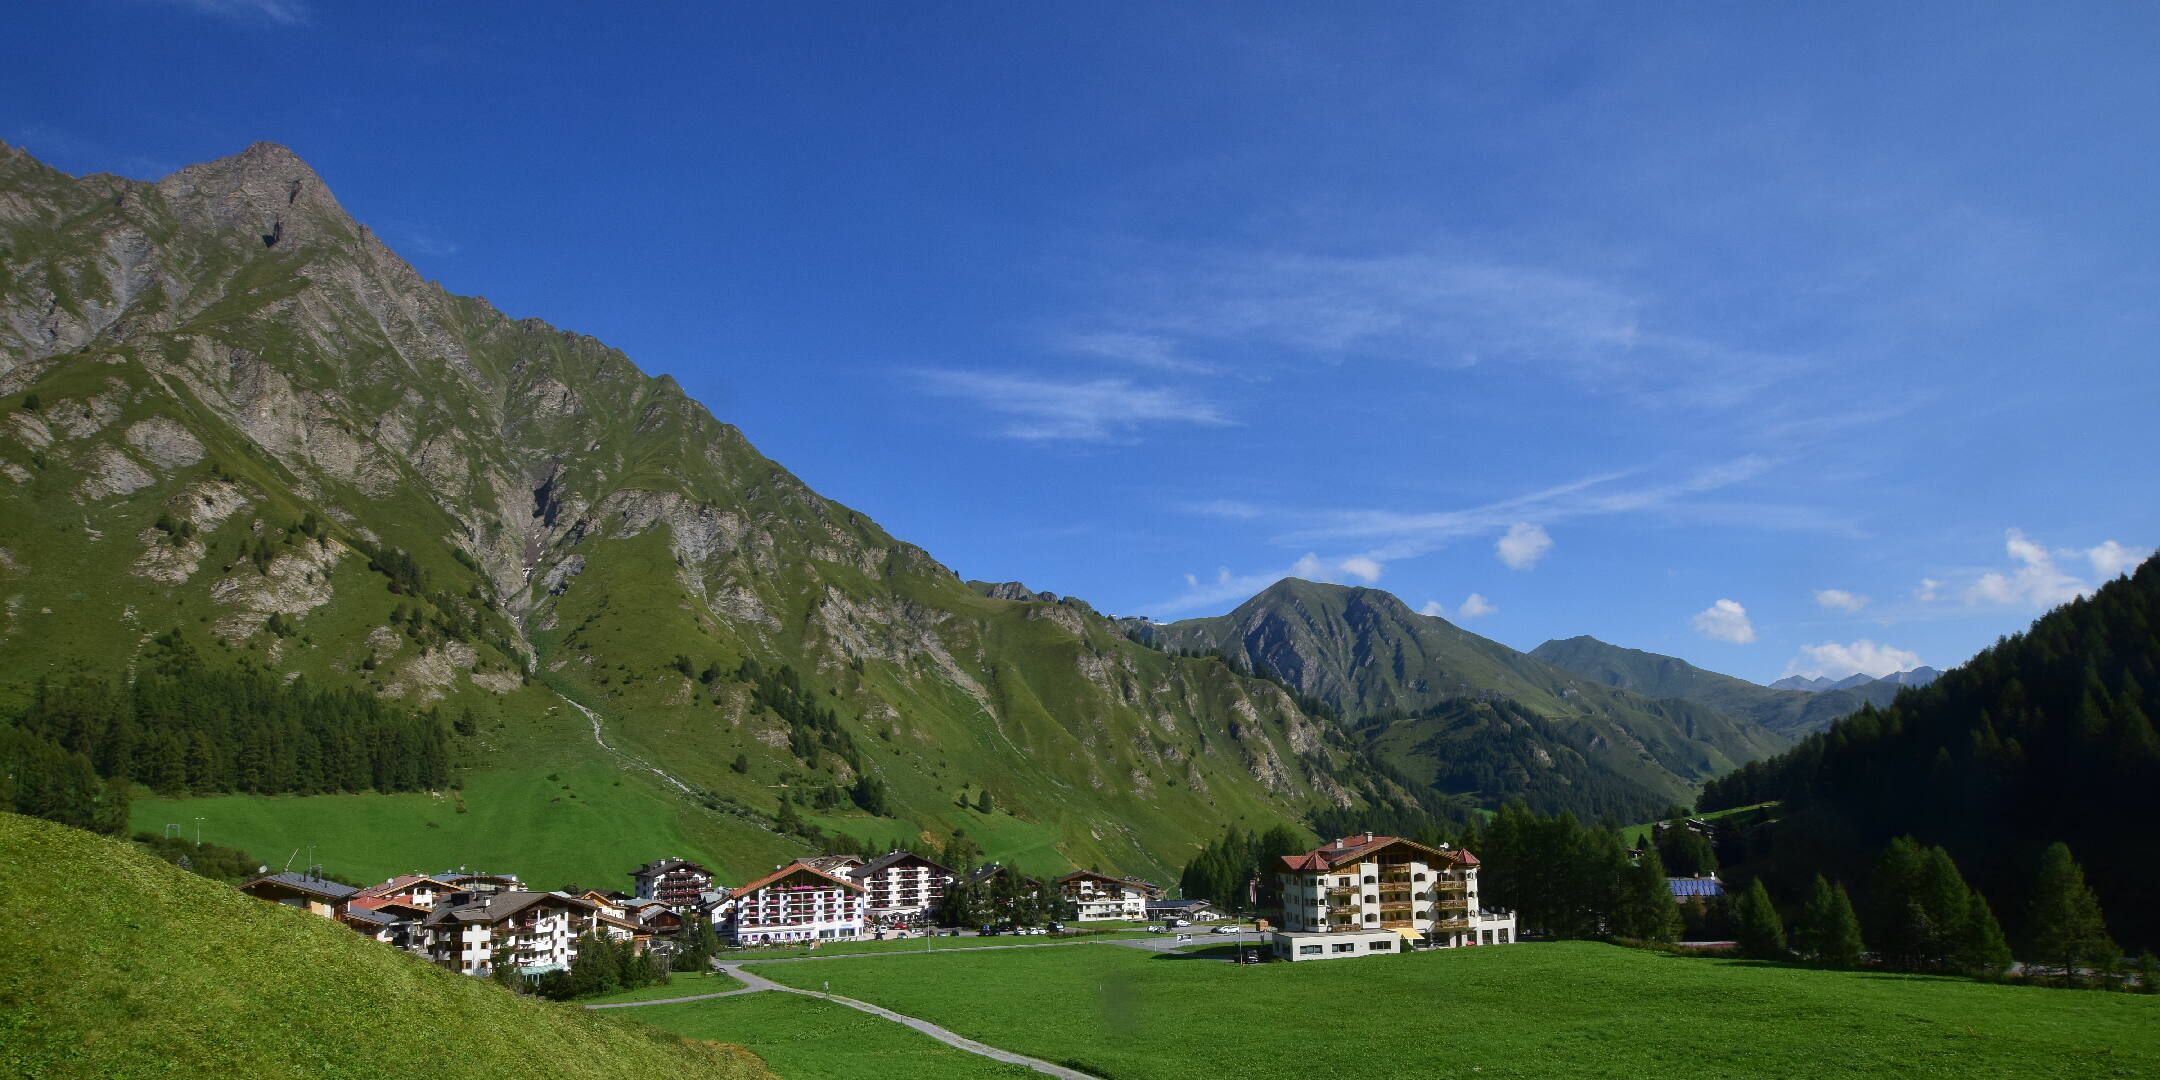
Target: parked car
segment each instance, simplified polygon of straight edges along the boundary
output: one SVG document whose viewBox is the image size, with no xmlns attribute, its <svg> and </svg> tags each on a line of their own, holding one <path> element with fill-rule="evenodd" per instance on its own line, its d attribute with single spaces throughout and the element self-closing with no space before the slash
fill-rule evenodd
<svg viewBox="0 0 2160 1080">
<path fill-rule="evenodd" d="M 1241 933 L 1243 929 L 1239 926 L 1234 924 L 1225 924 L 1227 925 L 1218 926 L 1213 929 L 1213 933 L 1220 935 L 1228 935 Z"/>
<path fill-rule="evenodd" d="M 1061 933 L 1066 931 L 1067 927 L 1061 922 L 1054 921 L 1048 924 L 1048 929 L 1053 933 Z"/>
<path fill-rule="evenodd" d="M 1175 927 L 1186 927 L 1191 925 L 1191 921 L 1187 919 L 1179 918 L 1171 921 L 1171 925 Z"/>
</svg>

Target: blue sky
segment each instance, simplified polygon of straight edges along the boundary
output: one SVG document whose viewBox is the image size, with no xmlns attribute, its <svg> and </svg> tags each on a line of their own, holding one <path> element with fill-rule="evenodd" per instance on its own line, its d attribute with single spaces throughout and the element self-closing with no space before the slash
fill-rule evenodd
<svg viewBox="0 0 2160 1080">
<path fill-rule="evenodd" d="M 675 19 L 611 20 L 587 5 L 334 5 L 296 0 L 86 0 L 15 12 L 0 52 L 0 136 L 65 169 L 150 177 L 266 139 L 297 149 L 356 215 L 448 288 L 603 338 L 686 388 L 819 490 L 860 508 L 969 577 L 1023 580 L 1121 613 L 1216 614 L 1285 573 L 1376 585 L 1519 648 L 1582 632 L 1749 677 L 1954 662 L 2130 564 L 2159 539 L 2160 304 L 2160 9 L 2145 5 L 1231 5 L 1164 10 L 1106 5 L 681 5 Z"/>
</svg>

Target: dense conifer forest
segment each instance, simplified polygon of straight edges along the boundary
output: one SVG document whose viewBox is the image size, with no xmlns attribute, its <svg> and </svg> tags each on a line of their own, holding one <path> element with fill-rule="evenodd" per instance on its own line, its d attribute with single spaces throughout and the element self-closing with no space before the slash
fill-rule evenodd
<svg viewBox="0 0 2160 1080">
<path fill-rule="evenodd" d="M 1775 758 L 1749 765 L 1708 785 L 1700 805 L 1709 810 L 1783 799 L 1784 815 L 1749 836 L 1746 870 L 1767 875 L 1785 892 L 1798 893 L 1818 871 L 1854 882 L 1891 839 L 1907 835 L 1947 850 L 2001 916 L 2015 942 L 2040 932 L 2026 917 L 2044 850 L 2063 842 L 2087 871 L 2117 940 L 2133 948 L 2160 944 L 2160 870 L 2149 828 L 2160 808 L 2160 746 L 2151 717 L 2160 683 L 2160 560 L 2149 560 L 2133 574 L 2041 617 L 2026 633 L 2005 639 L 1925 689 L 1903 693 L 1889 709 L 1865 709 Z"/>
</svg>

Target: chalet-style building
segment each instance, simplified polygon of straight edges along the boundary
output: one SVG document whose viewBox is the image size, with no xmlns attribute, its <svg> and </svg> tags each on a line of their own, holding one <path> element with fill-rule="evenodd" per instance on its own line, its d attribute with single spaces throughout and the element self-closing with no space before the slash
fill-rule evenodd
<svg viewBox="0 0 2160 1080">
<path fill-rule="evenodd" d="M 865 864 L 866 860 L 862 856 L 853 854 L 831 854 L 802 859 L 797 861 L 823 873 L 837 877 L 852 877 L 855 869 Z"/>
<path fill-rule="evenodd" d="M 628 929 L 611 925 L 592 904 L 565 894 L 507 891 L 453 898 L 437 904 L 422 923 L 421 947 L 432 961 L 468 975 L 485 976 L 492 974 L 497 952 L 511 949 L 510 962 L 529 976 L 568 966 L 575 956 L 575 938 L 596 929 L 622 940 L 632 936 Z"/>
<path fill-rule="evenodd" d="M 446 876 L 409 874 L 390 878 L 379 884 L 362 888 L 356 893 L 356 897 L 398 899 L 406 901 L 423 910 L 431 909 L 437 901 L 455 893 L 475 891 L 464 885 L 448 880 Z"/>
<path fill-rule="evenodd" d="M 1479 904 L 1478 861 L 1471 852 L 1429 846 L 1402 838 L 1368 834 L 1342 838 L 1303 854 L 1282 856 L 1278 870 L 1283 889 L 1284 927 L 1272 938 L 1275 955 L 1292 961 L 1393 953 L 1415 945 L 1447 947 L 1512 943 L 1516 933 L 1513 913 L 1483 911 Z"/>
<path fill-rule="evenodd" d="M 850 877 L 864 889 L 864 915 L 866 926 L 913 926 L 930 922 L 943 900 L 946 888 L 956 877 L 953 871 L 926 858 L 903 851 L 893 851 L 856 868 Z"/>
<path fill-rule="evenodd" d="M 488 893 L 512 891 L 524 891 L 524 886 L 518 875 L 460 871 L 433 875 L 434 880 L 451 885 L 454 892 L 475 893 Z"/>
<path fill-rule="evenodd" d="M 336 918 L 342 913 L 348 900 L 358 891 L 354 887 L 328 880 L 315 873 L 280 872 L 255 879 L 240 886 L 241 891 L 257 898 L 304 909 L 327 918 Z"/>
<path fill-rule="evenodd" d="M 1146 917 L 1151 920 L 1172 920 L 1181 919 L 1191 922 L 1213 922 L 1224 917 L 1209 901 L 1198 899 L 1178 899 L 1174 900 L 1150 900 L 1145 905 Z"/>
<path fill-rule="evenodd" d="M 1088 871 L 1076 871 L 1057 879 L 1060 895 L 1074 910 L 1077 921 L 1140 920 L 1146 918 L 1146 906 L 1152 886 L 1147 883 Z"/>
<path fill-rule="evenodd" d="M 695 910 L 700 894 L 712 888 L 712 873 L 698 864 L 677 858 L 667 858 L 645 864 L 632 872 L 637 898 L 659 900 L 679 912 Z"/>
<path fill-rule="evenodd" d="M 863 889 L 853 881 L 824 872 L 798 861 L 734 890 L 720 910 L 725 921 L 719 931 L 734 945 L 798 944 L 860 939 L 864 930 Z"/>
</svg>

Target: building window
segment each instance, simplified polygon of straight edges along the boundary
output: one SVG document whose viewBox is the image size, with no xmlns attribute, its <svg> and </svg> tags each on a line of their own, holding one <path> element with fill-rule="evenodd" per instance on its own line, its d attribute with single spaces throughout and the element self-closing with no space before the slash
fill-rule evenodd
<svg viewBox="0 0 2160 1080">
<path fill-rule="evenodd" d="M 1371 943 L 1369 947 L 1371 951 L 1391 951 L 1393 942 L 1386 940 L 1377 940 Z"/>
<path fill-rule="evenodd" d="M 1322 954 L 1323 950 L 1322 946 L 1317 945 L 1303 945 L 1299 947 L 1299 955 L 1318 955 Z"/>
<path fill-rule="evenodd" d="M 1354 953 L 1356 950 L 1356 942 L 1346 942 L 1344 943 L 1337 943 L 1332 946 L 1332 951 L 1339 954 L 1346 953 Z"/>
<path fill-rule="evenodd" d="M 1498 939 L 1500 943 L 1508 943 L 1509 939 L 1509 930 L 1506 928 L 1501 928 L 1498 932 L 1499 936 Z"/>
<path fill-rule="evenodd" d="M 1377 921 L 1377 914 L 1368 912 L 1364 916 L 1364 921 L 1369 922 Z"/>
</svg>

